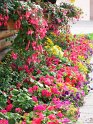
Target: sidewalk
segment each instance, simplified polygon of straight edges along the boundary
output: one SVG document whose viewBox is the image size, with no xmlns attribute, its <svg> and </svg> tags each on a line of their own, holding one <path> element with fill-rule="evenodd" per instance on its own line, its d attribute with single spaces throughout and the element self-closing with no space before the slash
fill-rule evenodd
<svg viewBox="0 0 93 124">
<path fill-rule="evenodd" d="M 80 109 L 80 118 L 78 120 L 77 124 L 93 124 L 93 90 L 90 90 L 89 94 L 84 98 L 84 104 Z M 93 89 L 93 73 L 92 71 L 89 75 L 91 82 L 90 80 L 90 84 L 89 84 L 91 89 Z M 93 64 L 93 56 L 90 63 Z M 93 65 L 92 68 L 93 70 Z"/>
<path fill-rule="evenodd" d="M 93 124 L 93 90 L 91 90 L 88 95 L 84 98 L 84 104 L 80 109 L 80 117 L 77 122 L 76 124 Z M 84 34 L 93 33 L 93 21 L 81 21 L 75 24 L 72 24 L 71 29 L 72 34 Z M 89 84 L 92 89 L 93 89 L 93 71 L 89 74 L 90 79 L 92 79 L 90 82 L 90 84 Z M 93 64 L 93 55 L 90 63 Z M 93 66 L 92 65 L 92 70 L 93 70 Z"/>
</svg>

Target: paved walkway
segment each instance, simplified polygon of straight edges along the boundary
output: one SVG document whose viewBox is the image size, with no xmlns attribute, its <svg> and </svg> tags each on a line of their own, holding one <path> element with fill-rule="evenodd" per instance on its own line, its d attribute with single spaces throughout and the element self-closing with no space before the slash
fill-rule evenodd
<svg viewBox="0 0 93 124">
<path fill-rule="evenodd" d="M 80 118 L 78 120 L 77 124 L 93 124 L 93 90 L 89 90 L 91 91 L 89 93 L 84 99 L 84 104 L 80 109 Z M 87 22 L 89 21 L 82 21 L 80 22 L 79 22 L 71 26 L 71 30 L 72 34 L 80 34 L 81 33 L 82 34 L 93 33 L 93 22 L 91 21 Z M 90 84 L 89 85 L 91 89 L 93 89 L 93 71 L 89 74 L 90 78 Z M 93 57 L 92 58 L 90 63 L 93 64 Z M 92 66 L 92 71 L 93 69 L 93 65 Z"/>
<path fill-rule="evenodd" d="M 89 74 L 90 80 L 90 84 L 89 85 L 92 90 L 91 89 L 89 93 L 84 99 L 84 104 L 80 109 L 80 118 L 78 120 L 77 124 L 93 124 L 93 80 L 92 82 L 93 78 L 93 71 Z M 92 65 L 93 63 L 93 58 L 92 56 L 91 63 Z M 92 68 L 93 70 L 93 65 Z"/>
</svg>

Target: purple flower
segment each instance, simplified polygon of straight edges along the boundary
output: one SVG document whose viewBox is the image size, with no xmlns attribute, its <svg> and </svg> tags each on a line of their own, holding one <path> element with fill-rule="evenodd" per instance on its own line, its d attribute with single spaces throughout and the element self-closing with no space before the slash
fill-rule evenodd
<svg viewBox="0 0 93 124">
<path fill-rule="evenodd" d="M 64 118 L 62 121 L 62 123 L 67 123 L 71 121 L 67 118 Z"/>
</svg>

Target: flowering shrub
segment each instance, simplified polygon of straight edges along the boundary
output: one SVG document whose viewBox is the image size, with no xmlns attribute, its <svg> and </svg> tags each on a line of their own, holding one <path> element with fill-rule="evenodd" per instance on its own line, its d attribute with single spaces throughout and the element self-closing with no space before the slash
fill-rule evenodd
<svg viewBox="0 0 93 124">
<path fill-rule="evenodd" d="M 39 5 L 35 4 L 27 3 L 17 4 L 16 12 L 13 16 L 17 15 L 15 21 L 15 26 L 17 30 L 18 28 L 18 33 L 12 45 L 11 51 L 9 52 L 3 60 L 0 65 L 0 119 L 0 123 L 11 124 L 66 124 L 75 123 L 79 116 L 79 107 L 83 104 L 83 100 L 84 96 L 88 93 L 88 89 L 87 85 L 88 81 L 86 77 L 89 71 L 88 61 L 92 53 L 93 43 L 85 36 L 79 36 L 68 34 L 62 33 L 57 29 L 59 31 L 59 35 L 57 35 L 54 29 L 51 31 L 50 25 L 55 22 L 53 19 L 55 20 L 54 15 L 50 24 L 47 19 L 45 19 L 43 10 Z M 60 25 L 57 23 L 58 27 Z"/>
</svg>

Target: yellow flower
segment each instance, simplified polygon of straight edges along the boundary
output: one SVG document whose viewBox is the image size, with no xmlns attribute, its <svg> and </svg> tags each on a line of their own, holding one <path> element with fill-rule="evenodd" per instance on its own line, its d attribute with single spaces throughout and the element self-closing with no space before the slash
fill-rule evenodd
<svg viewBox="0 0 93 124">
<path fill-rule="evenodd" d="M 86 66 L 80 62 L 77 63 L 79 64 L 77 64 L 80 70 L 81 71 L 85 73 L 86 75 L 88 71 L 88 70 Z"/>
<path fill-rule="evenodd" d="M 64 84 L 60 82 L 61 83 L 57 83 L 58 88 L 59 87 L 63 87 L 64 85 Z"/>
<path fill-rule="evenodd" d="M 85 61 L 89 64 L 90 64 L 91 58 L 89 58 Z"/>
<path fill-rule="evenodd" d="M 85 60 L 84 56 L 79 55 L 78 58 L 81 60 Z"/>
<path fill-rule="evenodd" d="M 49 45 L 54 45 L 53 41 L 49 38 L 47 36 L 46 40 L 47 38 L 47 42 L 45 42 Z"/>
<path fill-rule="evenodd" d="M 71 3 L 74 3 L 76 1 L 74 0 L 70 0 Z"/>
<path fill-rule="evenodd" d="M 78 92 L 77 88 L 73 87 L 72 85 L 68 83 L 67 85 L 68 89 L 75 93 Z"/>
<path fill-rule="evenodd" d="M 74 116 L 78 110 L 78 109 L 73 106 L 75 105 L 70 105 L 69 110 L 68 109 L 67 114 L 73 115 Z"/>
<path fill-rule="evenodd" d="M 91 43 L 89 43 L 90 48 L 93 48 L 93 44 Z"/>
</svg>

